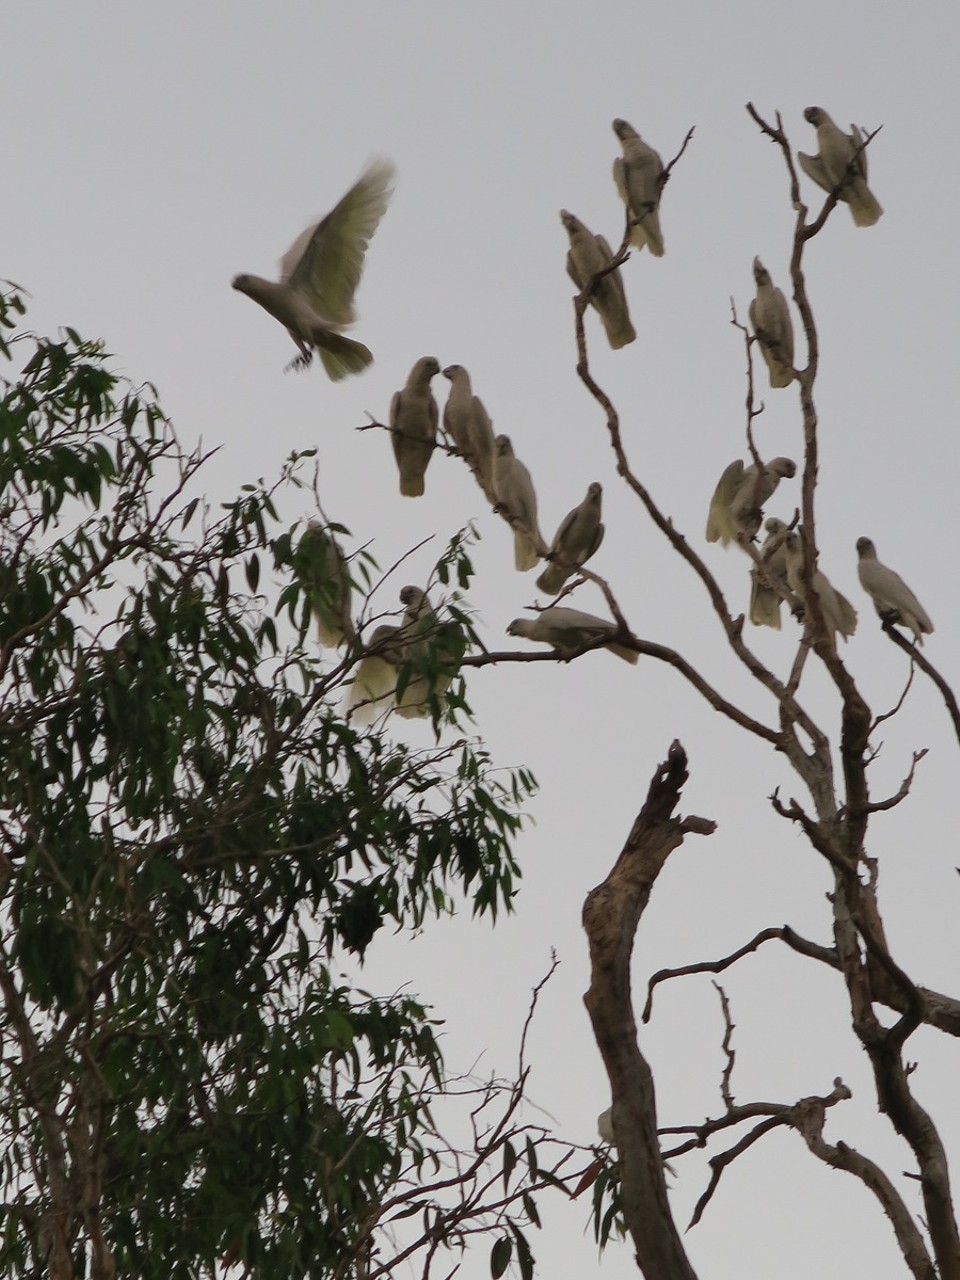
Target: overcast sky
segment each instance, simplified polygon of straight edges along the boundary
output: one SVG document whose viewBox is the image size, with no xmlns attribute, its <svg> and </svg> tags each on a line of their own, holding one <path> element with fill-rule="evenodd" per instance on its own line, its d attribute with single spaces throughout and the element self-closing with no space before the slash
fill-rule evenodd
<svg viewBox="0 0 960 1280">
<path fill-rule="evenodd" d="M 606 539 L 595 559 L 639 636 L 678 647 L 728 696 L 771 725 L 776 712 L 729 654 L 703 592 L 617 479 L 602 416 L 578 380 L 562 206 L 616 243 L 623 217 L 611 176 L 615 115 L 630 121 L 666 160 L 697 130 L 662 199 L 665 258 L 635 253 L 622 270 L 638 341 L 611 353 L 595 317 L 587 317 L 593 370 L 619 408 L 631 464 L 717 575 L 735 612 L 748 604 L 747 558 L 702 542 L 707 503 L 723 466 L 744 452 L 744 342 L 730 324 L 730 298 L 745 319 L 756 253 L 786 291 L 792 215 L 783 160 L 743 110 L 780 111 L 795 149 L 816 150 L 803 108 L 817 103 L 843 125 L 884 126 L 870 149 L 870 183 L 886 213 L 873 229 L 856 229 L 842 206 L 807 252 L 806 275 L 821 337 L 819 536 L 822 569 L 860 610 L 860 626 L 845 652 L 875 712 L 895 704 L 908 672 L 857 585 L 855 539 L 865 533 L 915 590 L 937 625 L 927 651 L 948 677 L 956 677 L 957 579 L 952 545 L 957 463 L 956 53 L 960 22 L 953 2 L 881 6 L 841 0 L 562 4 L 540 0 L 427 3 L 47 3 L 4 6 L 4 181 L 0 273 L 30 290 L 32 327 L 101 336 L 128 378 L 153 381 L 184 439 L 222 447 L 206 478 L 211 501 L 228 499 L 248 480 L 274 477 L 292 449 L 318 448 L 323 506 L 386 565 L 429 534 L 436 535 L 383 590 L 422 580 L 452 534 L 472 517 L 481 531 L 474 602 L 488 646 L 506 648 L 505 625 L 535 599 L 534 577 L 513 570 L 511 535 L 457 461 L 435 455 L 422 500 L 402 499 L 387 437 L 354 428 L 380 417 L 419 355 L 465 364 L 494 421 L 534 474 L 547 536 L 594 479 L 603 483 Z M 417 941 L 374 945 L 362 981 L 383 990 L 405 979 L 447 1019 L 446 1051 L 451 1068 L 509 1071 L 528 998 L 555 948 L 562 962 L 533 1029 L 531 1094 L 573 1141 L 590 1142 L 608 1091 L 580 998 L 588 980 L 580 904 L 616 858 L 656 765 L 678 737 L 691 757 L 683 809 L 718 821 L 715 837 L 689 840 L 671 859 L 638 935 L 635 975 L 730 952 L 763 926 L 785 923 L 828 943 L 828 869 L 766 801 L 774 789 L 803 798 L 784 761 L 713 714 L 670 670 L 644 659 L 634 669 L 599 651 L 570 664 L 488 668 L 470 675 L 469 697 L 496 762 L 530 767 L 542 784 L 518 851 L 525 878 L 515 917 L 494 930 L 463 917 L 429 926 Z M 903 1275 L 889 1226 L 865 1190 L 811 1160 L 797 1135 L 777 1134 L 734 1165 L 687 1245 L 703 1280 Z M 852 1036 L 840 981 L 795 956 L 767 950 L 725 977 L 737 1025 L 737 1099 L 791 1102 L 845 1079 L 856 1098 L 832 1113 L 826 1134 L 882 1161 L 909 1198 L 911 1157 L 876 1113 L 866 1060 Z M 896 792 L 914 750 L 929 747 L 908 803 L 872 822 L 869 851 L 881 861 L 881 904 L 896 957 L 917 981 L 949 991 L 958 971 L 956 812 L 958 749 L 938 695 L 918 679 L 870 775 L 875 796 Z M 396 194 L 367 255 L 355 333 L 376 355 L 372 370 L 334 385 L 319 370 L 283 375 L 294 350 L 281 327 L 228 285 L 239 270 L 267 275 L 305 224 L 329 210 L 376 154 L 397 163 Z M 656 1071 L 661 1123 L 676 1124 L 719 1112 L 721 1016 L 708 978 L 663 989 L 642 1045 Z M 585 1203 L 555 1213 L 533 1247 L 546 1275 L 578 1279 L 595 1268 Z M 959 1150 L 956 1046 L 915 1036 L 916 1090 Z M 755 428 L 761 454 L 803 455 L 796 389 L 771 390 L 759 379 L 767 409 Z M 748 639 L 777 672 L 787 672 L 799 633 L 790 619 L 780 634 L 747 626 Z M 833 735 L 837 701 L 813 662 L 804 686 L 809 707 Z M 673 1200 L 682 1225 L 706 1182 L 703 1162 L 682 1165 Z M 608 1276 L 633 1274 L 629 1249 L 611 1248 L 601 1265 Z M 769 511 L 789 519 L 800 488 L 784 483 Z M 599 591 L 587 583 L 570 603 L 602 614 Z M 291 495 L 288 520 L 314 514 Z M 819 209 L 821 193 L 804 179 L 803 196 Z M 425 725 L 397 729 L 427 744 Z M 485 1274 L 485 1252 L 467 1274 Z"/>
</svg>

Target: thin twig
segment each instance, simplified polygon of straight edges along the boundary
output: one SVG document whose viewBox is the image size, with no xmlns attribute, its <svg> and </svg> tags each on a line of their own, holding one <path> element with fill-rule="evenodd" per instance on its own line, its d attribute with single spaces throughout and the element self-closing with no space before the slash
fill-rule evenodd
<svg viewBox="0 0 960 1280">
<path fill-rule="evenodd" d="M 960 708 L 957 703 L 957 699 L 948 683 L 929 661 L 919 647 L 908 640 L 896 629 L 891 621 L 883 620 L 882 627 L 890 639 L 908 654 L 911 658 L 937 686 L 942 695 L 952 721 L 958 741 L 960 743 Z"/>
<path fill-rule="evenodd" d="M 734 1029 L 731 1013 L 729 1000 L 723 987 L 715 981 L 713 985 L 719 996 L 724 1023 L 724 1035 L 721 1047 L 725 1057 L 725 1064 L 721 1078 L 720 1091 L 724 1104 L 728 1111 L 734 1106 L 734 1097 L 731 1086 L 732 1074 L 735 1065 L 736 1053 L 732 1046 L 732 1037 Z"/>
</svg>

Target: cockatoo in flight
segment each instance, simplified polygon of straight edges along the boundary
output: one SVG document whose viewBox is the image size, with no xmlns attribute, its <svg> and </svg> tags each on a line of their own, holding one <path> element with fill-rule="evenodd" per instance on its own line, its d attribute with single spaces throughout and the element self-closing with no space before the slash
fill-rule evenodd
<svg viewBox="0 0 960 1280">
<path fill-rule="evenodd" d="M 281 260 L 278 283 L 248 273 L 236 276 L 231 285 L 249 296 L 285 326 L 301 353 L 286 368 L 307 368 L 316 350 L 329 377 L 334 381 L 363 370 L 374 360 L 369 348 L 341 332 L 355 321 L 353 301 L 363 267 L 365 251 L 389 202 L 394 169 L 388 160 L 375 161 L 325 218 L 305 229 Z"/>
</svg>

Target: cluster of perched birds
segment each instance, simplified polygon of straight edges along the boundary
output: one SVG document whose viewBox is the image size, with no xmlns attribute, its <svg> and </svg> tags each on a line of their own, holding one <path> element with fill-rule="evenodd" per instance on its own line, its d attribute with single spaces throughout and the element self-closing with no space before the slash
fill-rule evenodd
<svg viewBox="0 0 960 1280">
<path fill-rule="evenodd" d="M 817 128 L 818 155 L 797 154 L 802 170 L 816 183 L 848 204 L 856 227 L 873 226 L 884 212 L 867 185 L 867 159 L 863 134 L 854 124 L 846 135 L 820 107 L 807 108 L 805 118 Z M 778 457 L 766 464 L 733 462 L 724 470 L 711 500 L 706 529 L 707 541 L 744 545 L 755 539 L 763 519 L 763 508 L 782 480 L 795 477 L 796 465 L 790 458 Z M 807 604 L 803 534 L 773 516 L 765 522 L 766 535 L 751 573 L 750 620 L 779 630 L 782 600 L 792 601 L 802 617 Z M 758 257 L 753 263 L 756 294 L 749 307 L 750 323 L 767 367 L 771 388 L 788 387 L 795 380 L 793 330 L 787 301 Z M 878 561 L 873 541 L 862 536 L 857 543 L 859 580 L 873 601 L 881 619 L 907 626 L 918 643 L 934 629 L 929 616 L 901 577 Z M 850 637 L 857 627 L 857 612 L 848 599 L 836 590 L 818 567 L 809 578 L 830 637 Z"/>
<path fill-rule="evenodd" d="M 512 527 L 516 569 L 526 571 L 546 560 L 536 586 L 554 598 L 596 552 L 603 538 L 601 484 L 591 483 L 582 502 L 566 515 L 549 546 L 540 532 L 535 491 L 529 470 L 516 456 L 509 436 L 494 434 L 490 418 L 463 365 L 442 366 L 434 356 L 419 358 L 390 405 L 389 426 L 403 496 L 417 497 L 424 493 L 425 474 L 437 445 L 440 417 L 430 382 L 441 373 L 451 384 L 442 419 L 448 450 L 464 458 L 488 501 Z M 331 380 L 363 371 L 374 359 L 368 348 L 343 332 L 355 321 L 354 298 L 367 248 L 390 199 L 394 167 L 384 160 L 373 163 L 326 217 L 306 229 L 282 258 L 278 282 L 244 273 L 232 282 L 284 325 L 300 352 L 287 368 L 307 368 L 316 352 Z M 399 595 L 405 611 L 399 625 L 380 624 L 364 642 L 351 702 L 379 712 L 391 705 L 403 716 L 429 715 L 433 700 L 448 686 L 464 650 L 458 624 L 440 622 L 424 590 L 409 585 Z M 818 154 L 797 154 L 801 168 L 815 183 L 848 205 L 856 226 L 872 226 L 884 212 L 867 185 L 866 141 L 856 126 L 846 135 L 820 107 L 810 107 L 803 114 L 817 130 Z M 780 456 L 769 463 L 734 461 L 725 469 L 711 500 L 706 533 L 708 541 L 745 546 L 755 540 L 763 520 L 763 509 L 782 479 L 796 475 L 795 462 Z M 586 289 L 614 350 L 635 341 L 622 279 L 610 244 L 565 209 L 559 214 L 569 239 L 566 270 L 580 291 Z M 658 209 L 668 173 L 659 156 L 624 119 L 612 122 L 623 152 L 613 165 L 614 180 L 628 213 L 631 246 L 660 258 L 665 251 Z M 310 584 L 321 642 L 332 646 L 356 642 L 347 559 L 331 530 L 312 521 L 301 539 L 296 556 L 302 578 Z M 803 611 L 806 594 L 803 533 L 772 517 L 752 570 L 750 620 L 779 629 L 782 600 Z M 510 623 L 508 633 L 548 644 L 562 654 L 601 644 L 631 663 L 639 657 L 615 622 L 556 604 Z M 749 308 L 750 322 L 774 388 L 786 387 L 795 379 L 792 325 L 787 301 L 757 257 L 752 264 L 757 293 Z M 907 625 L 918 643 L 934 626 L 902 578 L 878 562 L 872 541 L 858 540 L 859 577 L 882 619 Z M 856 628 L 857 612 L 817 568 L 810 581 L 831 635 L 850 636 Z M 423 659 L 433 657 L 429 682 Z"/>
</svg>

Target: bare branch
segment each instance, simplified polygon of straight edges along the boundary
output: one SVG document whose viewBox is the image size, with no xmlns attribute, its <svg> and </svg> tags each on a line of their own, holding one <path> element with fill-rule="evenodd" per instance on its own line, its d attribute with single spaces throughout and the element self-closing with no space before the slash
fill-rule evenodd
<svg viewBox="0 0 960 1280">
<path fill-rule="evenodd" d="M 735 1063 L 736 1054 L 732 1046 L 732 1036 L 734 1028 L 728 998 L 722 986 L 714 981 L 713 985 L 719 996 L 724 1023 L 724 1035 L 721 1047 L 726 1060 L 721 1079 L 720 1089 L 722 1098 L 728 1111 L 734 1106 L 734 1099 L 731 1087 L 732 1074 Z"/>
<path fill-rule="evenodd" d="M 731 296 L 731 324 L 743 334 L 745 351 L 747 384 L 747 391 L 745 401 L 746 415 L 746 435 L 748 448 L 757 471 L 756 486 L 760 485 L 763 463 L 757 450 L 753 434 L 753 420 L 764 412 L 765 407 L 761 401 L 760 408 L 756 407 L 754 397 L 754 377 L 752 355 L 752 348 L 754 340 L 746 326 L 738 320 L 734 299 Z"/>
<path fill-rule="evenodd" d="M 906 683 L 897 703 L 889 711 L 876 715 L 870 727 L 870 733 L 871 737 L 878 726 L 886 720 L 894 717 L 904 704 L 913 682 L 915 671 L 915 664 L 911 662 Z"/>
<path fill-rule="evenodd" d="M 625 632 L 630 630 L 616 598 L 607 580 L 588 568 L 584 564 L 577 567 L 577 573 L 582 580 L 591 581 L 600 588 L 618 626 Z"/>
<path fill-rule="evenodd" d="M 776 1128 L 788 1125 L 798 1128 L 810 1111 L 815 1110 L 822 1116 L 825 1109 L 851 1097 L 850 1091 L 838 1077 L 831 1095 L 823 1098 L 815 1097 L 805 1098 L 792 1105 L 780 1104 L 755 1104 L 756 1107 L 768 1110 L 771 1115 L 742 1138 L 731 1148 L 710 1160 L 711 1174 L 710 1182 L 698 1201 L 687 1230 L 697 1224 L 716 1190 L 723 1172 L 736 1159 L 767 1133 Z M 750 1108 L 736 1108 L 723 1119 L 736 1123 L 743 1120 Z M 709 1121 L 702 1127 L 703 1141 L 707 1135 L 721 1127 L 720 1122 Z M 677 1153 L 670 1152 L 671 1157 Z"/>
<path fill-rule="evenodd" d="M 601 637 L 577 647 L 562 651 L 493 651 L 464 657 L 461 667 L 481 667 L 500 663 L 541 661 L 568 662 L 586 653 L 614 643 L 672 666 L 682 674 L 714 708 L 742 727 L 776 746 L 780 744 L 781 736 L 777 731 L 765 726 L 724 698 L 676 651 L 664 646 L 640 639 L 628 631 L 625 635 L 617 633 Z"/>
<path fill-rule="evenodd" d="M 896 629 L 890 620 L 882 620 L 883 629 L 890 639 L 908 654 L 911 658 L 939 688 L 951 718 L 958 741 L 960 743 L 960 712 L 955 695 L 947 682 L 928 660 L 923 652 Z"/>
<path fill-rule="evenodd" d="M 809 1098 L 795 1109 L 794 1126 L 804 1139 L 812 1153 L 832 1167 L 850 1173 L 861 1181 L 877 1198 L 894 1229 L 901 1252 L 912 1274 L 919 1280 L 937 1280 L 937 1272 L 922 1236 L 916 1226 L 906 1205 L 888 1177 L 877 1164 L 844 1143 L 829 1144 L 823 1139 L 824 1106 L 820 1099 Z"/>
<path fill-rule="evenodd" d="M 867 812 L 870 813 L 892 809 L 906 798 L 910 791 L 917 764 L 926 756 L 928 749 L 924 748 L 918 752 L 914 752 L 911 767 L 899 790 L 895 795 L 884 801 L 872 802 L 867 806 Z"/>
<path fill-rule="evenodd" d="M 677 153 L 670 161 L 664 169 L 660 177 L 661 190 L 668 180 L 674 167 L 681 158 L 694 135 L 695 130 L 695 126 L 691 126 L 686 135 L 680 149 Z"/>
<path fill-rule="evenodd" d="M 757 951 L 764 942 L 776 939 L 784 942 L 798 953 L 820 961 L 835 969 L 839 969 L 839 962 L 835 949 L 822 946 L 804 939 L 788 926 L 769 928 L 763 930 L 747 943 L 731 954 L 716 961 L 705 961 L 675 968 L 658 970 L 648 981 L 648 994 L 642 1017 L 644 1023 L 648 1022 L 652 1014 L 653 992 L 656 986 L 665 981 L 694 974 L 722 972 L 747 955 Z"/>
<path fill-rule="evenodd" d="M 533 989 L 529 1006 L 521 1034 L 518 1058 L 518 1080 L 524 1078 L 526 1073 L 525 1060 L 525 1054 L 527 1037 L 536 1009 L 540 994 L 552 977 L 560 963 L 555 951 L 551 949 L 551 962 L 548 971 Z"/>
<path fill-rule="evenodd" d="M 687 1230 L 698 1224 L 719 1183 L 722 1174 L 726 1167 L 747 1150 L 764 1135 L 774 1129 L 789 1124 L 789 1118 L 785 1114 L 765 1119 L 731 1148 L 710 1160 L 711 1177 L 707 1187 L 697 1202 Z"/>
</svg>

